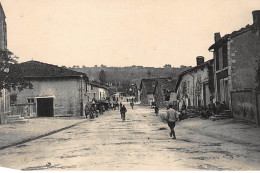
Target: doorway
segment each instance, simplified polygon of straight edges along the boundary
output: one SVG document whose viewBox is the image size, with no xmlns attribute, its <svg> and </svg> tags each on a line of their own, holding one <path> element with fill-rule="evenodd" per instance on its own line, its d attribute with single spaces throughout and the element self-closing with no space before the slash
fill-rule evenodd
<svg viewBox="0 0 260 173">
<path fill-rule="evenodd" d="M 40 117 L 53 117 L 54 115 L 53 102 L 53 98 L 37 98 L 37 116 Z"/>
</svg>

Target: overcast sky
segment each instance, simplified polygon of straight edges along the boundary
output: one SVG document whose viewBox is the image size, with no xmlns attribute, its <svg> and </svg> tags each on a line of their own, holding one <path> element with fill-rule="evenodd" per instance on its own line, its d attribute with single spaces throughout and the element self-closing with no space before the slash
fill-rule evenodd
<svg viewBox="0 0 260 173">
<path fill-rule="evenodd" d="M 31 59 L 51 64 L 68 66 L 77 65 L 93 66 L 103 64 L 109 66 L 126 66 L 137 65 L 161 67 L 165 64 L 170 64 L 175 67 L 182 65 L 193 66 L 196 64 L 195 56 L 204 56 L 206 60 L 212 59 L 213 54 L 207 50 L 214 40 L 213 36 L 215 32 L 220 32 L 222 36 L 252 23 L 252 10 L 260 10 L 260 0 L 150 0 L 0 0 L 4 9 L 6 15 L 7 29 L 8 49 L 15 53 L 19 58 L 20 63 Z"/>
</svg>

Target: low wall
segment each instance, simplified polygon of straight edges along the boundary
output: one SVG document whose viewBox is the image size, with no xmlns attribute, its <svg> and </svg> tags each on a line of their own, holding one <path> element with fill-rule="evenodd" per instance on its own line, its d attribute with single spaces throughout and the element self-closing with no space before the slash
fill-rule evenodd
<svg viewBox="0 0 260 173">
<path fill-rule="evenodd" d="M 232 91 L 231 94 L 231 99 L 232 113 L 235 118 L 243 119 L 254 123 L 258 124 L 259 120 L 259 116 L 257 110 L 257 103 L 256 92 L 253 90 L 244 90 L 242 91 Z"/>
<path fill-rule="evenodd" d="M 23 117 L 29 116 L 27 114 L 28 109 L 27 111 L 28 107 L 27 109 L 27 104 L 18 104 L 16 105 L 11 105 L 11 115 L 20 115 Z"/>
</svg>

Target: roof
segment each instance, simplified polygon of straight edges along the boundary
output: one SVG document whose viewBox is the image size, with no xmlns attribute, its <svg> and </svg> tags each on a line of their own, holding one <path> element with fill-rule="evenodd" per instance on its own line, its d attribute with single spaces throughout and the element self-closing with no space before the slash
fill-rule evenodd
<svg viewBox="0 0 260 173">
<path fill-rule="evenodd" d="M 101 82 L 93 81 L 89 81 L 89 84 L 95 86 L 99 88 L 103 88 L 108 90 L 108 88 L 109 86 L 105 84 L 99 83 Z"/>
<path fill-rule="evenodd" d="M 140 90 L 142 87 L 142 85 L 144 85 L 147 91 L 147 93 L 154 93 L 157 85 L 160 84 L 164 90 L 165 89 L 171 91 L 175 89 L 175 86 L 176 82 L 173 78 L 169 77 L 163 77 L 159 78 L 156 78 L 142 79 L 141 82 Z"/>
<path fill-rule="evenodd" d="M 157 82 L 156 78 L 153 78 L 149 79 L 142 79 L 141 82 L 140 87 L 140 91 L 142 89 L 142 85 L 144 85 L 146 89 L 147 93 L 154 93 L 155 87 Z"/>
<path fill-rule="evenodd" d="M 186 74 L 189 74 L 194 71 L 202 67 L 203 67 L 213 64 L 214 60 L 215 59 L 210 59 L 212 60 L 209 60 L 202 64 L 194 67 L 185 71 L 183 71 L 183 72 L 179 74 L 176 85 L 175 90 L 176 92 L 177 90 L 177 89 L 183 76 Z"/>
<path fill-rule="evenodd" d="M 83 78 L 88 80 L 88 78 L 86 74 L 84 73 L 78 72 L 65 68 L 50 64 L 44 63 L 37 61 L 29 61 L 22 63 L 18 64 L 14 64 L 10 67 L 10 71 L 18 71 L 24 75 L 26 79 L 27 78 L 51 78 L 70 77 L 83 77 Z"/>
<path fill-rule="evenodd" d="M 169 91 L 174 91 L 175 89 L 176 84 L 176 80 L 175 80 L 172 78 L 159 78 L 161 79 L 157 79 L 157 83 L 155 87 L 157 87 L 157 85 L 161 85 L 161 86 L 163 90 L 165 89 Z"/>
<path fill-rule="evenodd" d="M 217 42 L 210 46 L 208 50 L 210 51 L 211 50 L 222 45 L 222 44 L 228 40 L 228 38 L 231 38 L 237 36 L 246 32 L 253 29 L 254 28 L 254 24 L 250 25 L 249 24 L 247 25 L 243 28 L 241 28 L 241 29 L 237 31 L 233 31 L 231 34 L 227 34 L 222 37 Z"/>
</svg>

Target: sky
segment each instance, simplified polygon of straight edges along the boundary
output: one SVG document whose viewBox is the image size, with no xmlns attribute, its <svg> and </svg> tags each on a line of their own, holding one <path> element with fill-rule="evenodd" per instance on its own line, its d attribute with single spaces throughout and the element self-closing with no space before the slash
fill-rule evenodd
<svg viewBox="0 0 260 173">
<path fill-rule="evenodd" d="M 207 50 L 214 42 L 214 32 L 220 32 L 222 37 L 253 22 L 252 15 L 252 11 L 256 10 L 260 10 L 260 0 L 165 0 L 0 0 L 6 15 L 8 49 L 19 57 L 19 62 L 34 60 L 57 65 L 70 67 L 74 65 L 85 66 L 90 67 L 95 65 L 118 66 L 124 66 L 139 65 L 149 67 L 162 67 L 166 64 L 170 64 L 174 67 L 178 67 L 181 65 L 196 66 L 196 56 L 204 56 L 206 60 L 213 59 L 213 54 Z"/>
</svg>

